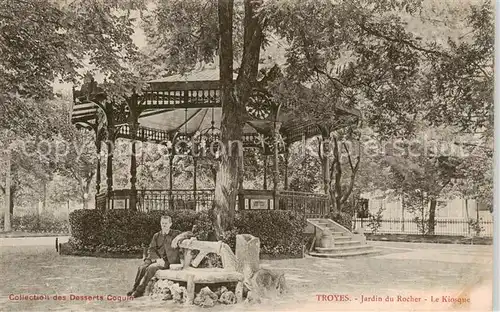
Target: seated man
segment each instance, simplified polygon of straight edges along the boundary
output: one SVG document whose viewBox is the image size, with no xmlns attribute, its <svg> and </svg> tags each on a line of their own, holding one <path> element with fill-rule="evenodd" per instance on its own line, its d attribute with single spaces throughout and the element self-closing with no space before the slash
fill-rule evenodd
<svg viewBox="0 0 500 312">
<path fill-rule="evenodd" d="M 178 245 L 181 240 L 192 235 L 190 232 L 181 233 L 178 231 L 171 229 L 172 221 L 170 216 L 161 216 L 161 231 L 155 233 L 149 246 L 147 254 L 143 259 L 143 264 L 138 267 L 138 269 L 133 288 L 130 292 L 127 293 L 128 296 L 139 297 L 143 295 L 146 287 L 151 279 L 159 269 L 168 269 L 171 264 L 176 264 L 180 263 L 179 250 Z M 152 261 L 152 257 L 158 256 L 158 259 Z"/>
</svg>

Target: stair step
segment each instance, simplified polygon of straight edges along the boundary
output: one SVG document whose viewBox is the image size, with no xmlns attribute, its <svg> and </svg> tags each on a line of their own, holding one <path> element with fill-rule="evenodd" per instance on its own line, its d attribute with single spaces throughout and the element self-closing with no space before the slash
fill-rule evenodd
<svg viewBox="0 0 500 312">
<path fill-rule="evenodd" d="M 321 228 L 326 229 L 327 229 L 333 233 L 340 233 L 342 234 L 349 233 L 341 230 L 340 230 L 333 226 L 329 227 L 331 226 L 320 226 Z"/>
<path fill-rule="evenodd" d="M 331 230 L 335 230 L 339 231 L 337 227 L 333 224 L 327 224 L 323 225 L 320 225 L 320 226 Z M 345 231 L 341 230 L 339 230 L 343 233 L 345 233 Z"/>
<path fill-rule="evenodd" d="M 348 236 L 346 235 L 350 233 L 340 232 L 331 232 L 333 236 Z"/>
<path fill-rule="evenodd" d="M 348 252 L 337 254 L 321 253 L 315 252 L 311 252 L 308 254 L 314 257 L 331 258 L 351 257 L 355 256 L 368 255 L 375 254 L 380 252 L 380 250 L 374 249 L 366 249 L 368 250 L 364 250 L 353 252 Z"/>
<path fill-rule="evenodd" d="M 342 235 L 333 235 L 333 240 L 336 241 L 338 240 L 343 241 L 348 241 L 352 240 L 352 236 Z"/>
<path fill-rule="evenodd" d="M 326 225 L 325 227 L 329 229 L 337 229 L 337 227 L 333 225 Z"/>
<path fill-rule="evenodd" d="M 328 225 L 324 227 L 331 230 L 333 230 L 345 233 L 347 231 L 341 230 L 343 229 L 338 229 L 336 226 L 332 225 L 331 226 Z"/>
<path fill-rule="evenodd" d="M 352 240 L 338 240 L 334 241 L 335 246 L 341 246 L 339 247 L 348 246 L 355 246 L 364 245 L 366 244 L 362 244 L 360 241 Z"/>
<path fill-rule="evenodd" d="M 351 246 L 337 246 L 330 248 L 317 247 L 316 246 L 315 251 L 321 253 L 336 254 L 348 252 L 358 251 L 365 250 L 369 250 L 373 249 L 373 247 L 369 245 L 363 245 L 359 244 L 361 245 Z"/>
</svg>

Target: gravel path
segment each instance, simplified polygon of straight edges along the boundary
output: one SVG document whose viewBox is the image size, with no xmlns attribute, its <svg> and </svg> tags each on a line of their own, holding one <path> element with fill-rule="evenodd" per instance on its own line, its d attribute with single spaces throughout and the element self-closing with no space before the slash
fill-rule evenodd
<svg viewBox="0 0 500 312">
<path fill-rule="evenodd" d="M 478 311 L 491 309 L 492 246 L 425 244 L 383 242 L 369 242 L 381 250 L 381 254 L 339 260 L 312 258 L 262 261 L 262 266 L 284 271 L 290 291 L 285 297 L 258 305 L 217 306 L 209 311 L 275 311 L 308 310 L 320 311 L 371 310 L 458 310 L 462 309 Z M 0 238 L 0 274 L 3 283 L 0 287 L 0 311 L 110 311 L 187 311 L 208 311 L 197 307 L 186 307 L 167 302 L 159 302 L 144 298 L 133 300 L 120 301 L 128 290 L 134 277 L 138 260 L 59 256 L 55 251 L 55 238 L 32 237 L 28 238 Z M 35 294 L 46 295 L 48 299 L 40 300 L 15 300 L 15 296 Z M 470 298 L 470 303 L 441 302 L 444 296 Z M 80 300 L 82 296 L 102 296 L 102 300 Z M 366 298 L 383 301 L 366 302 Z M 61 237 L 59 241 L 66 241 L 66 237 Z M 410 301 L 420 297 L 419 302 Z M 345 301 L 339 301 L 342 294 Z M 438 298 L 440 302 L 430 302 Z"/>
</svg>

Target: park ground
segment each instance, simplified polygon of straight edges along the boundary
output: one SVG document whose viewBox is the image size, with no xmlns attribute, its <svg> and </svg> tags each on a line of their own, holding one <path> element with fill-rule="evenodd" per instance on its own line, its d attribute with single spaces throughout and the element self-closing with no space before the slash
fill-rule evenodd
<svg viewBox="0 0 500 312">
<path fill-rule="evenodd" d="M 153 311 L 301 311 L 392 310 L 397 311 L 420 310 L 455 311 L 459 310 L 480 311 L 492 310 L 492 246 L 383 242 L 368 242 L 380 250 L 379 254 L 345 259 L 326 259 L 310 258 L 262 261 L 262 266 L 284 271 L 290 292 L 278 299 L 257 304 L 244 304 L 206 309 L 198 307 L 187 307 L 169 302 L 155 301 L 149 298 L 141 298 L 129 301 L 113 301 L 113 296 L 125 296 L 131 285 L 139 260 L 60 256 L 55 250 L 54 237 L 31 237 L 27 238 L 0 238 L 0 274 L 2 281 L 0 288 L 0 311 Z M 48 295 L 49 299 L 40 301 L 26 300 L 12 300 L 14 295 L 28 295 L 32 294 Z M 68 300 L 71 294 L 78 296 L 102 295 L 104 300 L 100 301 Z M 449 296 L 470 299 L 469 303 L 459 303 L 441 302 Z M 350 301 L 335 301 L 332 295 L 346 295 Z M 382 300 L 377 302 L 362 302 L 362 296 Z M 421 303 L 397 301 L 402 299 L 420 298 Z M 66 300 L 53 300 L 54 295 L 66 296 Z M 384 301 L 393 297 L 393 302 Z M 437 297 L 440 302 L 433 302 Z M 59 238 L 63 241 L 68 238 Z"/>
</svg>

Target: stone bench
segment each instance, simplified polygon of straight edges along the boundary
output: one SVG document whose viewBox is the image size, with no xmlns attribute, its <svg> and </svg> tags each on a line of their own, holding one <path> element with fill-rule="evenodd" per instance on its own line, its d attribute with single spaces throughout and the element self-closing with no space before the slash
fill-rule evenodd
<svg viewBox="0 0 500 312">
<path fill-rule="evenodd" d="M 235 281 L 237 284 L 235 294 L 237 302 L 243 302 L 243 274 L 234 271 L 230 271 L 220 268 L 194 268 L 190 267 L 182 270 L 161 270 L 157 271 L 156 276 L 159 279 L 165 279 L 173 281 L 180 281 L 188 283 L 186 286 L 187 296 L 186 300 L 188 304 L 193 304 L 195 296 L 195 290 L 196 284 L 234 283 Z"/>
<path fill-rule="evenodd" d="M 187 294 L 187 303 L 192 304 L 195 297 L 195 288 L 196 284 L 237 283 L 235 293 L 237 303 L 243 301 L 243 284 L 244 280 L 243 269 L 243 265 L 258 266 L 259 258 L 260 242 L 258 238 L 246 234 L 244 235 L 237 235 L 237 242 L 236 253 L 239 257 L 236 256 L 228 245 L 222 242 L 199 241 L 195 239 L 185 240 L 179 243 L 179 247 L 184 249 L 184 257 L 182 265 L 171 265 L 171 269 L 157 271 L 155 277 L 161 280 L 167 280 L 185 282 Z M 198 268 L 199 264 L 210 253 L 215 253 L 221 257 L 223 268 Z M 199 252 L 193 259 L 191 250 L 198 250 Z"/>
<path fill-rule="evenodd" d="M 174 281 L 180 281 L 187 282 L 192 275 L 193 282 L 196 284 L 201 283 L 206 283 L 208 284 L 213 283 L 234 282 L 238 282 L 243 281 L 243 274 L 222 269 L 223 268 L 194 268 L 190 267 L 190 268 L 179 270 L 161 270 L 157 271 L 156 276 L 159 279 L 166 279 Z"/>
</svg>

